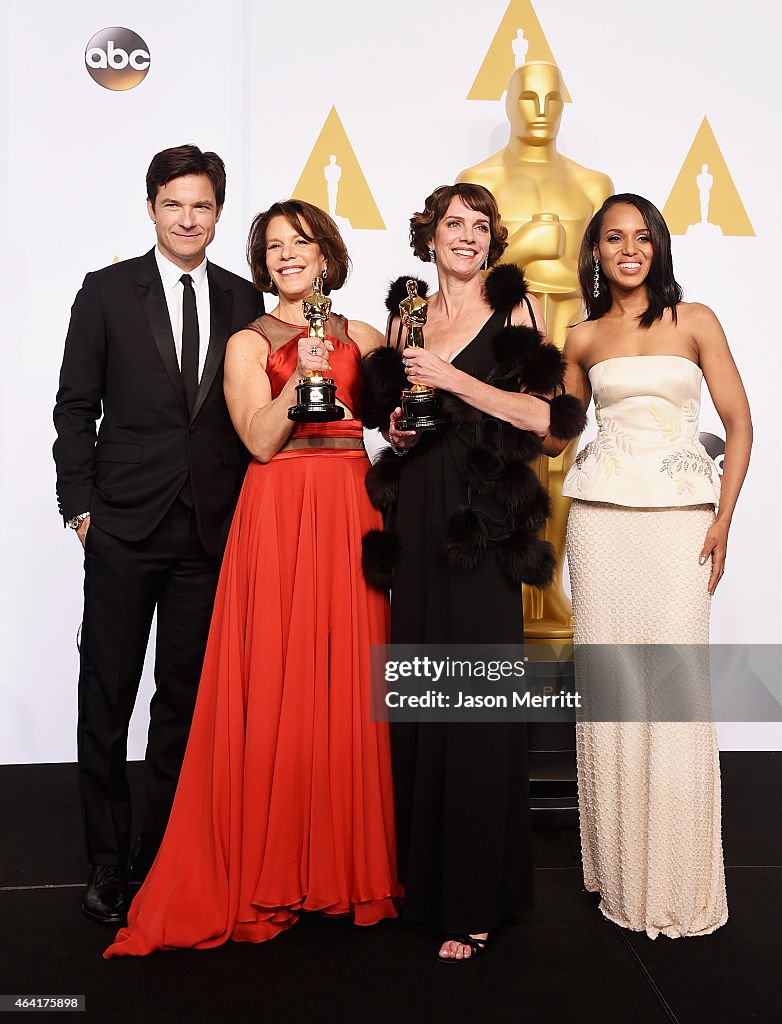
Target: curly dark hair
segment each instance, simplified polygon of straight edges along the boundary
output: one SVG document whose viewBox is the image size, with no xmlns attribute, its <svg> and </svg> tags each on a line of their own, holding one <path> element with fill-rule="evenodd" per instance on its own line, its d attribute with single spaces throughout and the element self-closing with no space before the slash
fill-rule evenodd
<svg viewBox="0 0 782 1024">
<path fill-rule="evenodd" d="M 578 275 L 588 321 L 599 319 L 611 308 L 612 298 L 609 284 L 601 268 L 599 272 L 600 294 L 596 299 L 593 294 L 594 274 L 594 248 L 599 242 L 604 217 L 608 210 L 619 204 L 631 205 L 637 209 L 643 219 L 651 241 L 653 251 L 651 267 L 645 282 L 649 298 L 649 305 L 639 319 L 640 325 L 647 328 L 662 317 L 666 309 L 670 309 L 674 322 L 678 319 L 676 307 L 682 299 L 682 289 L 675 279 L 672 262 L 670 232 L 660 211 L 648 200 L 636 194 L 624 193 L 610 196 L 590 221 L 582 241 L 578 261 Z"/>
<path fill-rule="evenodd" d="M 508 230 L 501 222 L 500 213 L 495 199 L 491 192 L 482 185 L 470 183 L 456 183 L 458 184 L 438 186 L 426 200 L 424 211 L 414 214 L 410 221 L 410 243 L 417 257 L 424 262 L 431 262 L 429 247 L 433 239 L 437 225 L 445 215 L 452 199 L 457 196 L 471 209 L 487 216 L 490 222 L 491 240 L 488 253 L 489 266 L 493 266 L 499 260 L 507 246 Z"/>
<path fill-rule="evenodd" d="M 261 291 L 279 294 L 270 276 L 266 260 L 266 236 L 269 223 L 276 216 L 283 216 L 297 232 L 308 241 L 317 243 L 327 262 L 327 274 L 322 288 L 325 294 L 338 289 L 345 283 L 350 267 L 350 260 L 347 249 L 336 224 L 330 216 L 319 208 L 303 200 L 293 199 L 276 203 L 267 210 L 256 215 L 250 229 L 247 246 L 247 259 L 255 286 Z"/>
</svg>

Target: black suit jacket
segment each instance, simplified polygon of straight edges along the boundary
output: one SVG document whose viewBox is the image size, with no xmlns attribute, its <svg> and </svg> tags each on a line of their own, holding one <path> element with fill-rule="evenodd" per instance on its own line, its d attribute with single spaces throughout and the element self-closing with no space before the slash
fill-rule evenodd
<svg viewBox="0 0 782 1024">
<path fill-rule="evenodd" d="M 188 477 L 202 543 L 210 553 L 221 553 L 249 457 L 232 427 L 223 394 L 223 363 L 227 338 L 263 312 L 263 298 L 249 282 L 208 262 L 211 325 L 207 355 L 192 416 L 188 412 L 162 283 L 153 251 L 87 275 L 73 305 L 54 412 L 57 439 L 54 445 L 59 507 L 64 519 L 90 510 L 93 524 L 122 540 L 139 541 L 151 533 L 175 501 Z"/>
</svg>

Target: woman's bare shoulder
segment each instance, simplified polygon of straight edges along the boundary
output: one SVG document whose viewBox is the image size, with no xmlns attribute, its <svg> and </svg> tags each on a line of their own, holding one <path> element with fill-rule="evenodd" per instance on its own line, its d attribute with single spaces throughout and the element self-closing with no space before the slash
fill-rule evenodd
<svg viewBox="0 0 782 1024">
<path fill-rule="evenodd" d="M 270 345 L 266 337 L 257 329 L 253 327 L 247 327 L 232 335 L 229 339 L 226 348 L 226 357 L 247 359 L 256 356 L 265 357 L 268 353 Z"/>
<path fill-rule="evenodd" d="M 384 344 L 385 342 L 384 336 L 375 328 L 369 324 L 358 320 L 348 320 L 348 335 L 357 345 L 363 354 L 367 354 L 370 351 Z"/>
<path fill-rule="evenodd" d="M 568 358 L 575 362 L 579 362 L 593 342 L 597 333 L 595 321 L 588 321 L 584 320 L 570 328 L 566 336 L 565 350 Z"/>
<path fill-rule="evenodd" d="M 676 306 L 676 310 L 678 322 L 684 326 L 696 328 L 699 326 L 710 326 L 717 322 L 717 317 L 713 310 L 704 304 L 699 302 L 687 302 L 681 301 Z"/>
<path fill-rule="evenodd" d="M 536 296 L 528 294 L 514 309 L 511 318 L 511 323 L 515 325 L 524 326 L 532 326 L 533 322 L 533 315 L 535 324 L 544 335 L 546 330 L 542 304 Z M 532 311 L 532 317 L 530 314 L 530 306 Z M 529 306 L 526 304 L 529 300 Z"/>
</svg>

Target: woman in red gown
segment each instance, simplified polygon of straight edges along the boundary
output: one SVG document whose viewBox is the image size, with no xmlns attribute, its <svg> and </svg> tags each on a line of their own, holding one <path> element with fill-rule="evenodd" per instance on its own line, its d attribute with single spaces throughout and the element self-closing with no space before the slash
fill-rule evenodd
<svg viewBox="0 0 782 1024">
<path fill-rule="evenodd" d="M 123 928 L 103 956 L 140 955 L 164 948 L 208 948 L 233 940 L 262 942 L 291 926 L 302 910 L 353 916 L 356 924 L 369 925 L 396 914 L 397 883 L 393 807 L 387 725 L 370 722 L 369 645 L 388 642 L 388 609 L 385 596 L 367 587 L 361 571 L 361 537 L 381 522 L 366 495 L 364 480 L 369 464 L 363 445 L 360 419 L 362 356 L 384 341 L 372 327 L 331 314 L 323 342 L 308 338 L 302 303 L 320 275 L 326 291 L 342 286 L 348 271 L 348 255 L 333 219 L 309 204 L 295 200 L 277 204 L 254 220 L 247 248 L 256 286 L 279 295 L 278 307 L 229 340 L 225 366 L 226 399 L 236 430 L 252 456 L 227 542 L 194 717 L 177 793 L 163 844 Z M 337 382 L 337 402 L 346 408 L 343 421 L 293 424 L 286 412 L 297 403 L 296 381 L 311 370 L 326 370 Z"/>
</svg>

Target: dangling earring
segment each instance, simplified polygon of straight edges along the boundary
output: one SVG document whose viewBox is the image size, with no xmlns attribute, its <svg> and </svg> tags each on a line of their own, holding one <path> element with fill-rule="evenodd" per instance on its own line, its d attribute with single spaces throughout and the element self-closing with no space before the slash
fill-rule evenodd
<svg viewBox="0 0 782 1024">
<path fill-rule="evenodd" d="M 435 251 L 434 249 L 430 247 L 428 251 L 429 251 L 430 259 L 432 263 L 436 264 L 436 256 Z"/>
<path fill-rule="evenodd" d="M 324 266 L 321 275 L 324 282 L 326 281 L 328 270 L 328 264 L 324 262 Z"/>
<path fill-rule="evenodd" d="M 600 264 L 597 259 L 593 259 L 594 267 L 593 299 L 599 298 L 600 294 Z"/>
<path fill-rule="evenodd" d="M 488 252 L 487 252 L 483 265 L 483 270 L 486 271 L 488 270 L 489 262 L 489 257 Z"/>
</svg>

